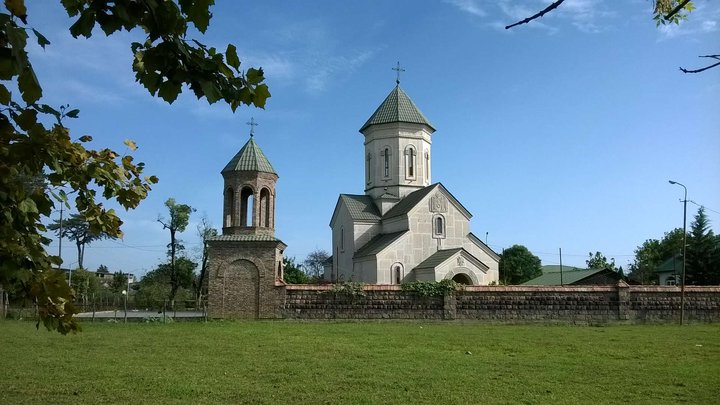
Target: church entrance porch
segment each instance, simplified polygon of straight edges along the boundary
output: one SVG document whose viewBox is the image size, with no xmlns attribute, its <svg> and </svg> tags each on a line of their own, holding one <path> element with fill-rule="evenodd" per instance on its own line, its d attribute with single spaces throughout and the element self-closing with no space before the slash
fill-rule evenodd
<svg viewBox="0 0 720 405">
<path fill-rule="evenodd" d="M 452 281 L 454 281 L 460 284 L 465 285 L 473 285 L 471 278 L 467 275 L 463 273 L 458 273 L 460 274 L 457 274 L 452 277 Z"/>
</svg>

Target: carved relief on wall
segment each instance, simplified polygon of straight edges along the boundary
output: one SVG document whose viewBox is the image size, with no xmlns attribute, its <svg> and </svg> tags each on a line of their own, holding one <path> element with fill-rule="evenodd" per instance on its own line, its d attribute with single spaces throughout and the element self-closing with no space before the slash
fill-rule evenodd
<svg viewBox="0 0 720 405">
<path fill-rule="evenodd" d="M 464 257 L 460 256 L 457 259 L 457 263 L 458 267 L 464 267 L 465 263 Z"/>
<path fill-rule="evenodd" d="M 430 212 L 438 212 L 443 213 L 447 212 L 448 200 L 441 194 L 437 193 L 430 198 Z"/>
</svg>

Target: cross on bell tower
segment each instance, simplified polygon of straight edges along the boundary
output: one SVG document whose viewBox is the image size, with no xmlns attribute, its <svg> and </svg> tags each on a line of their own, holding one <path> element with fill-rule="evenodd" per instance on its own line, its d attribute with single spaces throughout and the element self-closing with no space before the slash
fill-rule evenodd
<svg viewBox="0 0 720 405">
<path fill-rule="evenodd" d="M 259 125 L 256 121 L 255 123 L 254 117 L 251 117 L 250 121 L 245 124 L 250 126 L 250 137 L 253 137 L 254 135 L 254 127 Z"/>
<path fill-rule="evenodd" d="M 397 66 L 391 69 L 397 72 L 396 83 L 397 84 L 399 85 L 400 81 L 400 74 L 401 72 L 405 72 L 405 69 L 401 68 L 399 61 L 397 62 Z"/>
</svg>

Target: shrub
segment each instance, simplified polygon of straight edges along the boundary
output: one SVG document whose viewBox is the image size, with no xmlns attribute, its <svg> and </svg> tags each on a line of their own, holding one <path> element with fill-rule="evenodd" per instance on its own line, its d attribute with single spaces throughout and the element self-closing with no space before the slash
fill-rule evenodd
<svg viewBox="0 0 720 405">
<path fill-rule="evenodd" d="M 403 290 L 417 293 L 418 295 L 428 297 L 437 297 L 446 295 L 448 293 L 457 291 L 462 289 L 462 285 L 450 279 L 445 279 L 439 282 L 434 282 L 418 281 L 407 283 L 401 285 Z"/>
</svg>

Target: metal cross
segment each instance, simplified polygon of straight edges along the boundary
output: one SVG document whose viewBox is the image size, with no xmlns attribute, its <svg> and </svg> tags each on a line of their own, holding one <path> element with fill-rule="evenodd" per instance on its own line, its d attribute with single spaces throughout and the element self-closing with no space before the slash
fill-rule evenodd
<svg viewBox="0 0 720 405">
<path fill-rule="evenodd" d="M 246 124 L 250 126 L 250 137 L 253 137 L 254 135 L 254 127 L 259 125 L 259 124 L 255 122 L 254 117 L 251 117 L 250 121 L 246 123 Z"/>
<path fill-rule="evenodd" d="M 405 72 L 405 69 L 401 68 L 400 65 L 399 60 L 396 67 L 391 69 L 397 72 L 396 84 L 399 84 L 400 82 L 400 74 L 401 72 Z"/>
</svg>

